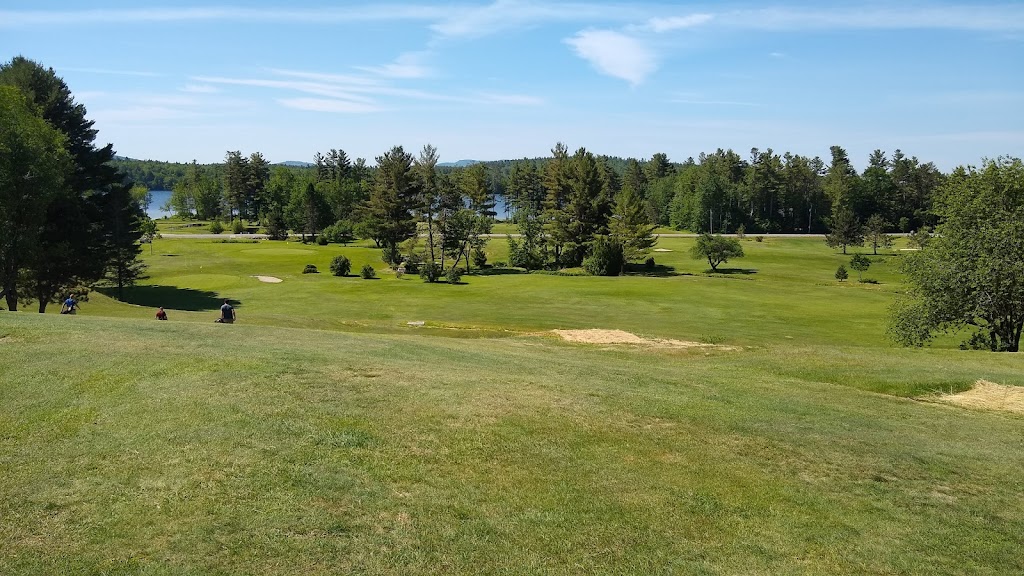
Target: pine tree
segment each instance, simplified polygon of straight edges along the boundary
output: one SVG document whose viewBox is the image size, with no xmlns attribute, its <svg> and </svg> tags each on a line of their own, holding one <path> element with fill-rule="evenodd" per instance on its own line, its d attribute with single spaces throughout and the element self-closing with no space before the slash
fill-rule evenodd
<svg viewBox="0 0 1024 576">
<path fill-rule="evenodd" d="M 610 235 L 623 245 L 624 261 L 631 262 L 639 260 L 648 254 L 651 249 L 658 242 L 653 233 L 656 227 L 650 223 L 649 216 L 644 204 L 638 195 L 630 188 L 624 188 L 617 197 L 616 205 L 610 221 Z"/>
</svg>

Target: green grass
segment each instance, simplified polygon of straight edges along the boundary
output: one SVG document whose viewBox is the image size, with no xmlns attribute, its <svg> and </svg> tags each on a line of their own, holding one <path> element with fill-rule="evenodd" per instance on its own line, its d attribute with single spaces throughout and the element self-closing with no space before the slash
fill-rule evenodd
<svg viewBox="0 0 1024 576">
<path fill-rule="evenodd" d="M 661 239 L 657 275 L 600 278 L 523 274 L 467 276 L 463 285 L 433 285 L 387 273 L 376 250 L 365 244 L 323 247 L 292 242 L 229 243 L 163 239 L 145 251 L 151 277 L 119 301 L 95 292 L 77 317 L 0 312 L 0 572 L 14 574 L 640 573 L 725 574 L 1012 574 L 1024 572 L 1019 540 L 1024 527 L 1024 456 L 1020 416 L 955 408 L 929 401 L 934 393 L 963 390 L 979 378 L 1024 386 L 1024 366 L 1019 355 L 960 351 L 954 334 L 925 349 L 898 349 L 883 337 L 886 308 L 902 287 L 895 266 L 900 250 L 876 258 L 866 275 L 881 284 L 836 283 L 831 274 L 850 257 L 833 253 L 818 238 L 743 242 L 748 257 L 726 264 L 731 273 L 710 274 L 687 254 L 692 239 Z M 721 342 L 739 350 L 644 350 L 560 343 L 547 329 L 620 328 L 647 336 Z M 376 266 L 382 279 L 336 278 L 325 272 L 336 254 Z M 222 297 L 238 302 L 239 325 L 212 323 Z M 491 262 L 508 258 L 505 241 L 496 238 L 487 248 Z M 170 322 L 152 320 L 158 305 L 169 308 Z M 253 275 L 278 276 L 281 284 L 260 283 Z M 323 274 L 301 275 L 304 264 L 315 264 Z"/>
<path fill-rule="evenodd" d="M 757 352 L 671 353 L 572 346 L 537 337 L 463 339 L 331 332 L 237 325 L 231 326 L 4 313 L 0 331 L 6 361 L 0 368 L 0 472 L 0 564 L 7 574 L 69 573 L 84 574 L 587 573 L 806 574 L 920 573 L 1012 574 L 1024 569 L 1019 547 L 1024 515 L 1019 487 L 1024 480 L 1021 419 L 887 396 L 780 372 L 786 358 L 764 370 L 765 355 Z"/>
</svg>

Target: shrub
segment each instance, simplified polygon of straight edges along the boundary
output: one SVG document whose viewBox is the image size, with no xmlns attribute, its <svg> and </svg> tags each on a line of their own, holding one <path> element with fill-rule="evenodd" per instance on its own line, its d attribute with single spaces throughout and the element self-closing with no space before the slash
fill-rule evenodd
<svg viewBox="0 0 1024 576">
<path fill-rule="evenodd" d="M 432 283 L 437 281 L 441 277 L 442 273 L 441 267 L 437 263 L 429 262 L 423 264 L 420 268 L 419 275 L 425 282 Z"/>
<path fill-rule="evenodd" d="M 755 237 L 756 242 L 763 242 L 765 236 L 759 235 Z"/>
<path fill-rule="evenodd" d="M 210 225 L 209 232 L 215 234 L 221 234 L 224 230 L 223 226 L 219 220 L 214 220 Z"/>
<path fill-rule="evenodd" d="M 837 269 L 835 273 L 835 278 L 840 282 L 845 281 L 848 277 L 848 271 L 844 265 L 840 265 Z"/>
<path fill-rule="evenodd" d="M 607 236 L 597 236 L 593 242 L 591 255 L 584 259 L 583 267 L 589 274 L 597 276 L 617 276 L 621 274 L 624 264 L 623 247 L 622 243 Z"/>
<path fill-rule="evenodd" d="M 360 276 L 364 279 L 372 279 L 376 277 L 376 273 L 374 267 L 369 263 L 363 265 L 360 272 Z"/>
<path fill-rule="evenodd" d="M 656 263 L 654 258 L 652 257 L 648 257 L 645 261 L 644 265 L 645 267 L 648 271 L 653 270 L 655 269 Z"/>
<path fill-rule="evenodd" d="M 487 263 L 487 257 L 484 251 L 479 248 L 474 248 L 472 254 L 472 258 L 473 264 L 477 269 L 481 269 L 485 267 Z"/>
<path fill-rule="evenodd" d="M 423 258 L 421 254 L 416 252 L 413 252 L 406 255 L 405 261 L 403 263 L 406 273 L 413 274 L 418 274 L 423 264 Z"/>
<path fill-rule="evenodd" d="M 459 283 L 464 272 L 462 268 L 456 266 L 452 266 L 446 273 L 446 279 L 449 284 L 457 284 Z"/>
<path fill-rule="evenodd" d="M 328 239 L 322 234 L 321 234 L 316 237 L 316 241 L 318 245 L 323 246 L 325 246 L 329 244 Z"/>
<path fill-rule="evenodd" d="M 744 224 L 740 224 L 738 228 L 736 230 L 736 237 L 741 240 L 745 239 L 746 237 L 745 230 L 745 226 Z"/>
<path fill-rule="evenodd" d="M 347 276 L 351 269 L 351 262 L 347 256 L 339 255 L 333 258 L 329 268 L 334 276 Z"/>
<path fill-rule="evenodd" d="M 239 234 L 244 233 L 245 229 L 241 219 L 232 221 L 232 234 Z"/>
<path fill-rule="evenodd" d="M 307 264 L 303 270 L 303 274 L 314 274 L 319 273 L 317 268 L 316 266 L 311 264 Z"/>
</svg>

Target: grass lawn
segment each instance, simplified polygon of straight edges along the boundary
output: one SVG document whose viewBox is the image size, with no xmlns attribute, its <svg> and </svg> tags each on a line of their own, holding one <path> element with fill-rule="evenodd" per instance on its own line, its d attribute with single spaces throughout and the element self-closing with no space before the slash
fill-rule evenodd
<svg viewBox="0 0 1024 576">
<path fill-rule="evenodd" d="M 866 275 L 880 284 L 838 283 L 831 276 L 844 258 L 815 238 L 743 242 L 748 257 L 726 264 L 727 273 L 710 274 L 687 254 L 692 239 L 661 239 L 656 275 L 598 278 L 527 274 L 467 276 L 463 285 L 431 285 L 386 273 L 377 251 L 365 245 L 323 247 L 292 242 L 231 243 L 164 239 L 145 249 L 151 278 L 125 293 L 125 303 L 95 292 L 77 316 L 0 313 L 0 572 L 7 574 L 328 574 L 345 573 L 1016 574 L 1024 572 L 1024 419 L 1013 414 L 956 408 L 930 401 L 934 393 L 963 390 L 979 378 L 1024 386 L 1024 365 L 1019 355 L 958 351 L 952 335 L 925 349 L 897 349 L 884 338 L 885 309 L 902 286 L 894 265 L 900 250 L 876 258 Z M 546 331 L 555 328 L 616 328 L 651 337 L 718 342 L 737 349 L 644 349 L 562 343 Z M 329 259 L 340 253 L 378 268 L 380 280 L 330 276 Z M 213 324 L 221 297 L 238 302 L 238 325 Z M 497 238 L 487 248 L 490 261 L 507 259 L 505 242 Z M 152 320 L 158 305 L 168 307 L 171 322 Z M 323 274 L 301 275 L 304 264 L 316 264 Z M 279 284 L 260 283 L 255 274 L 282 278 Z"/>
</svg>

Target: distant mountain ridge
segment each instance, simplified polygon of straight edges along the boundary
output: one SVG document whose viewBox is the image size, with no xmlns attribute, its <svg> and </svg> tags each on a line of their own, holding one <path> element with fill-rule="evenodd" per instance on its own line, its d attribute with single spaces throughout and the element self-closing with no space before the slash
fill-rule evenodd
<svg viewBox="0 0 1024 576">
<path fill-rule="evenodd" d="M 442 162 L 437 164 L 438 167 L 455 167 L 457 168 L 470 166 L 476 164 L 481 163 L 481 161 L 477 160 L 464 159 L 453 162 Z"/>
<path fill-rule="evenodd" d="M 280 162 L 274 165 L 288 166 L 293 167 L 310 167 L 315 165 L 309 162 L 299 161 L 293 161 L 289 160 L 289 161 Z"/>
</svg>

